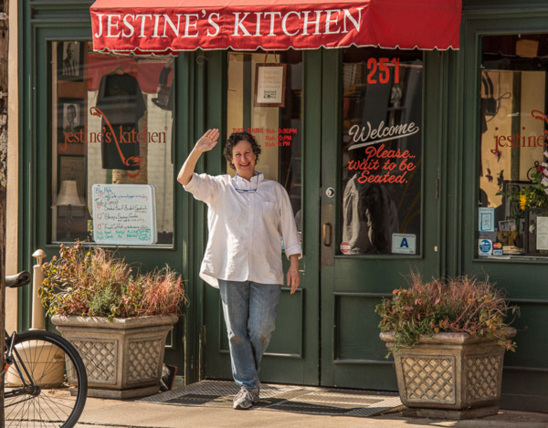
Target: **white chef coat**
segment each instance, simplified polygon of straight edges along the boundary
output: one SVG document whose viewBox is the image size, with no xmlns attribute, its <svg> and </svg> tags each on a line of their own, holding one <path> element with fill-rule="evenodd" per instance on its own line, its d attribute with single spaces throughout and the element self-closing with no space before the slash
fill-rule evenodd
<svg viewBox="0 0 548 428">
<path fill-rule="evenodd" d="M 218 289 L 218 279 L 230 281 L 250 281 L 266 284 L 284 284 L 281 254 L 282 243 L 279 236 L 283 237 L 286 257 L 303 253 L 298 238 L 296 226 L 288 194 L 281 184 L 275 181 L 264 179 L 263 173 L 257 173 L 248 181 L 236 175 L 233 179 L 230 175 L 213 176 L 194 173 L 190 181 L 184 188 L 198 200 L 205 202 L 208 206 L 208 221 L 209 237 L 200 271 L 200 277 L 209 284 Z"/>
</svg>

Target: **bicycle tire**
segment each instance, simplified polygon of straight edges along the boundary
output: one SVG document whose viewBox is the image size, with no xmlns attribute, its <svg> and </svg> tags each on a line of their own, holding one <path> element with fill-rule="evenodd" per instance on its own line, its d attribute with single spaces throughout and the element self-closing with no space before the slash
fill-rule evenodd
<svg viewBox="0 0 548 428">
<path fill-rule="evenodd" d="M 5 427 L 28 426 L 35 424 L 41 426 L 71 428 L 76 424 L 85 406 L 87 395 L 87 374 L 81 358 L 77 351 L 67 340 L 56 334 L 46 331 L 36 330 L 16 334 L 14 339 L 13 362 L 5 377 L 5 386 L 4 413 Z M 33 389 L 29 385 L 39 385 Z"/>
</svg>

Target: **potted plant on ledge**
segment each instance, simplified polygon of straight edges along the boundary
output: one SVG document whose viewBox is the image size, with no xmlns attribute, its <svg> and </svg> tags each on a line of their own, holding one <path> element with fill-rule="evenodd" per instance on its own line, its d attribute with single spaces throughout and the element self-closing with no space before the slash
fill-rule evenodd
<svg viewBox="0 0 548 428">
<path fill-rule="evenodd" d="M 166 338 L 168 333 L 181 314 L 182 305 L 185 300 L 185 293 L 181 277 L 167 266 L 148 273 L 138 273 L 122 259 L 118 259 L 110 252 L 98 247 L 87 249 L 78 242 L 73 246 L 61 246 L 59 254 L 43 266 L 45 278 L 40 289 L 42 302 L 57 329 L 77 348 L 85 364 L 88 376 L 89 396 L 124 399 L 145 396 L 158 392 L 161 378 Z"/>
<path fill-rule="evenodd" d="M 505 321 L 510 314 L 519 315 L 518 307 L 508 305 L 499 291 L 488 280 L 482 281 L 464 276 L 446 281 L 434 280 L 425 284 L 419 275 L 412 274 L 411 285 L 408 289 L 395 289 L 391 299 L 384 299 L 375 309 L 382 319 L 379 326 L 381 330 L 380 336 L 394 356 L 399 392 L 403 404 L 407 406 L 406 413 L 410 415 L 456 419 L 472 418 L 496 414 L 501 394 L 503 359 L 505 350 L 514 350 L 516 345 L 512 340 L 517 331 Z"/>
</svg>

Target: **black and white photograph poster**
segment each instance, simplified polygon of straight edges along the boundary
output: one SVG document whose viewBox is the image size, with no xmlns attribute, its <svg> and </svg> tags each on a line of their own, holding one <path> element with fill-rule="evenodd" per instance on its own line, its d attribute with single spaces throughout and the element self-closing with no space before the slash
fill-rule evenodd
<svg viewBox="0 0 548 428">
<path fill-rule="evenodd" d="M 57 63 L 59 80 L 79 81 L 83 80 L 82 71 L 82 55 L 83 51 L 81 47 L 81 43 L 72 41 L 58 43 Z"/>
</svg>

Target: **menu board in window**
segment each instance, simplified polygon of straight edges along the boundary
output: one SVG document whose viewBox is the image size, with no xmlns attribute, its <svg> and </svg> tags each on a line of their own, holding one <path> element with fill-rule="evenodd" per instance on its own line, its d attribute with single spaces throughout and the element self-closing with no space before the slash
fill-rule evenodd
<svg viewBox="0 0 548 428">
<path fill-rule="evenodd" d="M 128 185 L 96 184 L 92 186 L 93 210 L 93 229 L 95 242 L 99 244 L 126 245 L 151 245 L 157 242 L 155 190 L 154 185 Z"/>
</svg>

